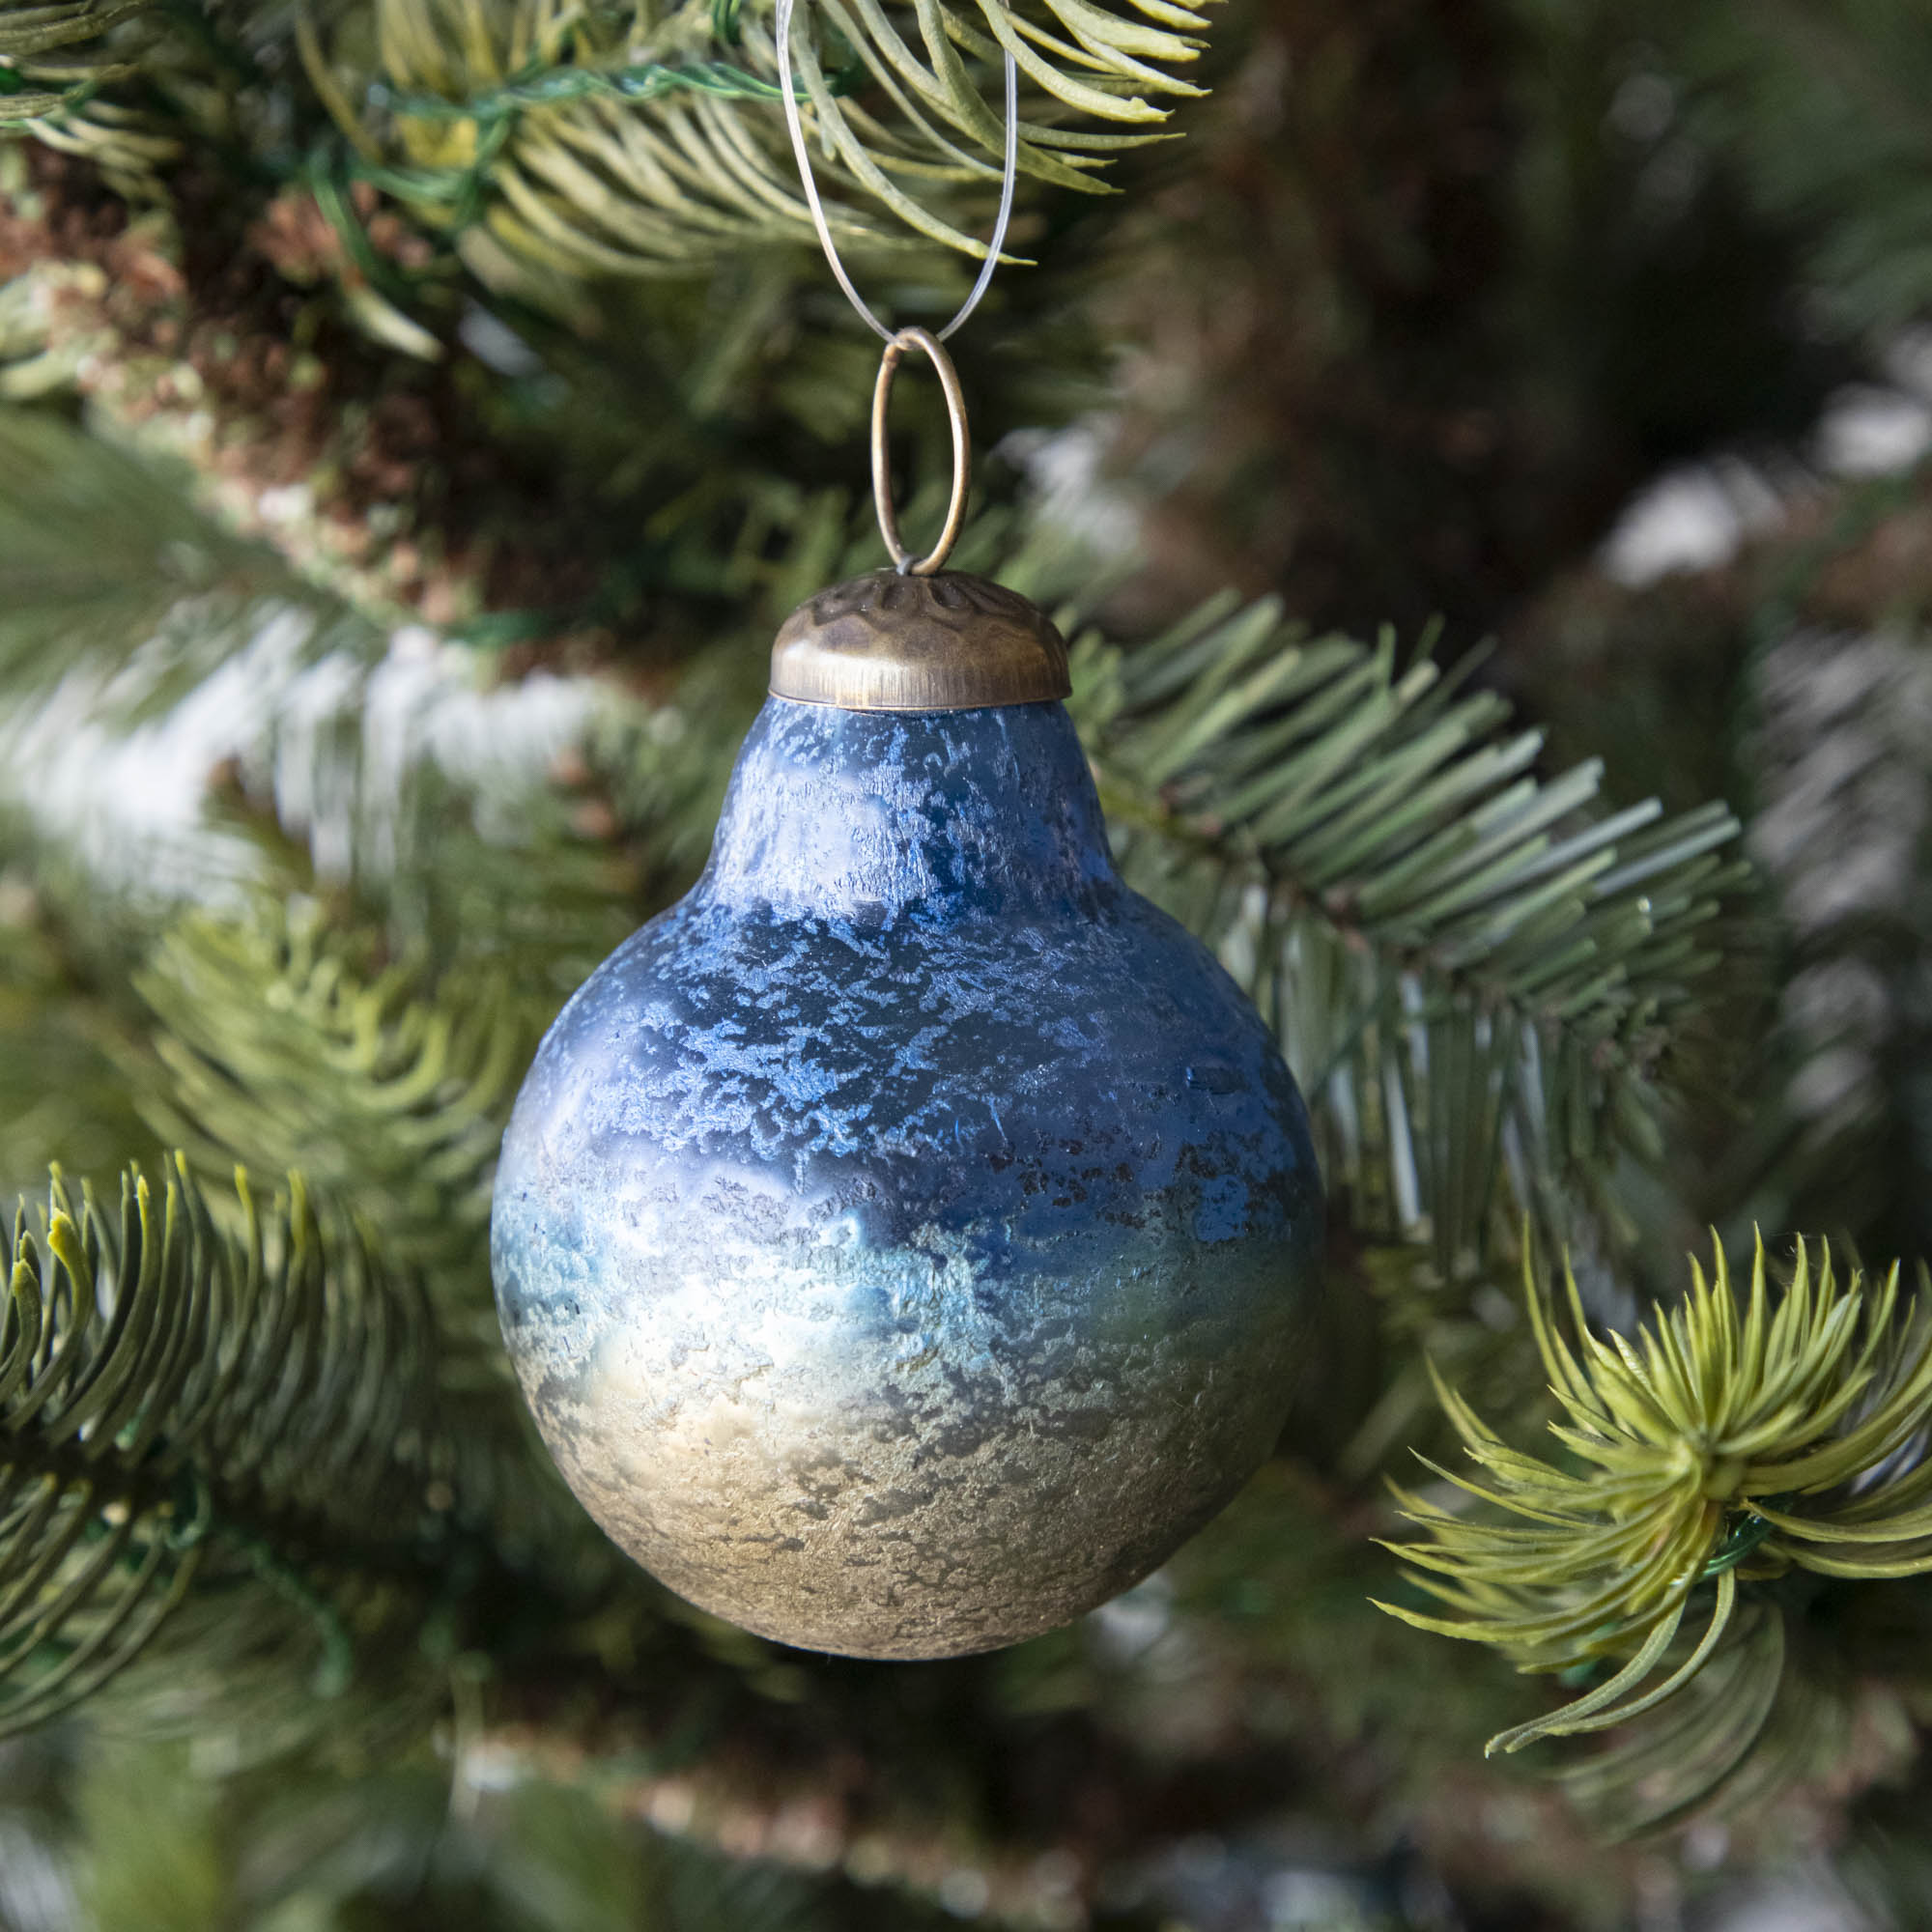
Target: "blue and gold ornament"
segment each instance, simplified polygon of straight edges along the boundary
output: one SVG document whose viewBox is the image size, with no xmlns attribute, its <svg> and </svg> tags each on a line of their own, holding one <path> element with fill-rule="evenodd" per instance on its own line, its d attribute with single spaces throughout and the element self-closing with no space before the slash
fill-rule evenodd
<svg viewBox="0 0 1932 1932">
<path fill-rule="evenodd" d="M 1320 1236 L 1321 1203 L 1300 1098 L 1261 1019 L 1202 945 L 1117 878 L 1092 781 L 1065 706 L 1065 647 L 1032 605 L 974 577 L 874 574 L 815 597 L 780 633 L 771 693 L 740 754 L 706 871 L 690 895 L 629 940 L 571 1000 L 537 1054 L 504 1143 L 492 1236 L 502 1328 L 546 1442 L 590 1514 L 639 1561 L 690 1601 L 760 1634 L 808 1648 L 889 1659 L 981 1651 L 1057 1627 L 1140 1579 L 1221 1507 L 1266 1455 L 1282 1423 Z"/>
<path fill-rule="evenodd" d="M 540 1046 L 505 1135 L 493 1213 L 492 1259 L 504 1339 L 544 1438 L 574 1492 L 615 1541 L 667 1584 L 703 1608 L 783 1643 L 867 1658 L 930 1658 L 986 1650 L 1056 1628 L 1140 1580 L 1218 1510 L 1266 1457 L 1283 1422 L 1318 1258 L 1323 1208 L 1301 1098 L 1263 1021 L 1203 945 L 1118 878 L 1094 787 L 1068 715 L 1065 645 L 1034 605 L 990 582 L 939 570 L 965 508 L 966 439 L 955 376 L 934 337 L 914 329 L 890 337 L 874 406 L 874 473 L 884 533 L 897 563 L 812 598 L 779 632 L 769 696 L 739 754 L 706 870 L 689 895 L 632 936 L 572 998 Z M 955 432 L 954 501 L 938 550 L 908 556 L 892 513 L 883 426 L 895 367 L 916 346 L 945 381 Z"/>
</svg>

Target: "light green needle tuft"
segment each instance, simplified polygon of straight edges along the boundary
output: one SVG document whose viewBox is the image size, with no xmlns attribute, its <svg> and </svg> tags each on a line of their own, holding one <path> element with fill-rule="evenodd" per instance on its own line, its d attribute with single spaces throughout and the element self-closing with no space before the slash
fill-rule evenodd
<svg viewBox="0 0 1932 1932">
<path fill-rule="evenodd" d="M 1435 1471 L 1481 1505 L 1470 1514 L 1397 1490 L 1403 1515 L 1423 1539 L 1395 1546 L 1412 1581 L 1454 1612 L 1444 1616 L 1386 1603 L 1379 1606 L 1422 1630 L 1496 1645 L 1527 1672 L 1566 1672 L 1603 1658 L 1629 1659 L 1608 1680 L 1560 1710 L 1492 1738 L 1489 1752 L 1515 1751 L 1538 1738 L 1607 1729 L 1654 1708 L 1689 1685 L 1717 1653 L 1745 1585 L 1794 1567 L 1840 1577 L 1887 1577 L 1932 1571 L 1932 1468 L 1918 1441 L 1932 1412 L 1932 1336 L 1916 1306 L 1900 1298 L 1896 1265 L 1876 1287 L 1856 1271 L 1841 1283 L 1826 1246 L 1799 1248 L 1791 1280 L 1780 1295 L 1769 1284 L 1762 1239 L 1742 1297 L 1720 1250 L 1711 1275 L 1693 1261 L 1690 1292 L 1630 1337 L 1591 1333 L 1566 1264 L 1567 1323 L 1524 1265 L 1532 1331 L 1559 1411 L 1549 1430 L 1569 1454 L 1556 1463 L 1511 1449 L 1437 1377 L 1437 1395 L 1481 1477 Z M 1689 1654 L 1655 1683 L 1695 1601 L 1704 1625 Z"/>
</svg>

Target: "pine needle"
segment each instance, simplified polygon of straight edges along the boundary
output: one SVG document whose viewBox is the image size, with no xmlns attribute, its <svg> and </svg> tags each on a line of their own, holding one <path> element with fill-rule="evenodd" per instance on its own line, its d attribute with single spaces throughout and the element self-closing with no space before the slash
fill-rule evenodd
<svg viewBox="0 0 1932 1932">
<path fill-rule="evenodd" d="M 1509 1449 L 1438 1379 L 1442 1406 L 1486 1482 L 1448 1478 L 1490 1508 L 1466 1516 L 1396 1492 L 1402 1514 L 1426 1539 L 1397 1546 L 1416 1584 L 1461 1614 L 1442 1617 L 1385 1603 L 1378 1606 L 1421 1629 L 1496 1646 L 1528 1672 L 1571 1671 L 1606 1656 L 1630 1659 L 1607 1682 L 1555 1713 L 1497 1734 L 1489 1751 L 1514 1751 L 1538 1739 L 1620 1725 L 1681 1693 L 1713 1660 L 1738 1607 L 1741 1586 L 1795 1567 L 1835 1577 L 1876 1578 L 1932 1572 L 1932 1467 L 1918 1451 L 1932 1410 L 1932 1327 L 1899 1296 L 1897 1266 L 1874 1286 L 1857 1271 L 1841 1283 L 1827 1248 L 1799 1247 L 1791 1282 L 1774 1298 L 1760 1237 L 1747 1295 L 1739 1296 L 1721 1248 L 1709 1276 L 1693 1261 L 1690 1293 L 1630 1337 L 1591 1333 L 1566 1264 L 1570 1333 L 1565 1335 L 1525 1260 L 1525 1293 L 1538 1350 L 1560 1413 L 1549 1429 L 1570 1454 L 1562 1464 Z M 1665 1679 L 1644 1690 L 1707 1583 L 1714 1602 L 1696 1646 Z M 1496 1514 L 1535 1527 L 1507 1528 Z"/>
</svg>

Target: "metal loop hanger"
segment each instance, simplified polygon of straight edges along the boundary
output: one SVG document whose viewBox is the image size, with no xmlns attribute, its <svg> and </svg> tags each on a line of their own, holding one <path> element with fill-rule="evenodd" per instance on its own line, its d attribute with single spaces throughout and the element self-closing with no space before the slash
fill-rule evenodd
<svg viewBox="0 0 1932 1932">
<path fill-rule="evenodd" d="M 1003 48 L 1006 119 L 1002 197 L 992 236 L 976 281 L 956 314 L 936 332 L 915 327 L 893 330 L 883 324 L 859 294 L 838 252 L 817 188 L 803 129 L 792 69 L 790 41 L 796 0 L 779 0 L 775 31 L 781 103 L 808 207 L 826 259 L 851 305 L 886 346 L 873 398 L 871 450 L 874 495 L 881 534 L 900 575 L 928 576 L 941 570 L 962 527 L 966 512 L 970 465 L 970 435 L 957 374 L 942 344 L 960 328 L 980 303 L 1000 259 L 1015 200 L 1018 151 L 1017 67 L 1012 51 Z M 945 391 L 953 453 L 952 497 L 942 533 L 932 550 L 921 557 L 908 551 L 901 540 L 892 497 L 887 430 L 888 406 L 898 364 L 907 352 L 916 348 L 930 359 Z"/>
</svg>

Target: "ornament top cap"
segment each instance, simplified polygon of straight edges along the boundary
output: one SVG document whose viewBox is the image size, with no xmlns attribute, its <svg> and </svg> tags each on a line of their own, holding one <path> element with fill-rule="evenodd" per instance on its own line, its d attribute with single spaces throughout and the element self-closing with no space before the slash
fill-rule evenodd
<svg viewBox="0 0 1932 1932">
<path fill-rule="evenodd" d="M 885 568 L 817 593 L 792 613 L 780 630 L 773 648 L 770 692 L 778 697 L 860 711 L 941 711 L 1064 699 L 1070 693 L 1065 643 L 1045 614 L 1024 597 L 987 580 L 964 573 L 902 574 Z"/>
</svg>

